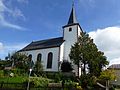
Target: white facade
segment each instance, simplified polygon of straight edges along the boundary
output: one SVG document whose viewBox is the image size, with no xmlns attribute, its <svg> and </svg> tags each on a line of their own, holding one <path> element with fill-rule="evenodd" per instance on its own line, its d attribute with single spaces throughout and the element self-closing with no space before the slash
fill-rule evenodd
<svg viewBox="0 0 120 90">
<path fill-rule="evenodd" d="M 77 42 L 78 38 L 80 35 L 80 34 L 82 31 L 79 26 L 80 25 L 70 25 L 72 26 L 68 26 L 64 28 L 63 29 L 63 33 L 64 31 L 63 36 L 64 41 L 65 39 L 64 46 L 64 55 L 63 59 L 66 60 L 70 61 L 69 55 L 71 47 L 72 46 L 76 43 L 74 42 Z M 70 29 L 71 29 L 71 30 L 70 31 Z"/>
<path fill-rule="evenodd" d="M 35 63 L 37 59 L 37 55 L 40 54 L 42 55 L 41 62 L 42 60 L 43 70 L 46 71 L 58 71 L 59 67 L 58 68 L 59 56 L 60 55 L 59 50 L 61 48 L 57 47 L 52 48 L 43 49 L 35 50 L 27 51 L 21 52 L 26 54 L 29 55 L 27 56 L 32 55 L 32 61 Z M 52 52 L 53 54 L 52 64 L 52 68 L 48 69 L 47 70 L 47 65 L 48 53 L 49 53 Z"/>
</svg>

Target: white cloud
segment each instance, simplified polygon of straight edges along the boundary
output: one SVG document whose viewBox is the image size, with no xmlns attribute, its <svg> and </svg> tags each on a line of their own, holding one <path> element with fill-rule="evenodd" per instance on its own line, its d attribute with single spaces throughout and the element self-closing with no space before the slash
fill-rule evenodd
<svg viewBox="0 0 120 90">
<path fill-rule="evenodd" d="M 104 52 L 110 62 L 110 64 L 116 64 L 120 63 L 120 27 L 116 26 L 114 27 L 108 27 L 103 29 L 99 29 L 95 31 L 89 32 L 89 34 L 94 40 L 94 41 L 98 47 L 99 49 L 100 50 Z"/>
<path fill-rule="evenodd" d="M 110 63 L 110 65 L 113 64 L 120 64 L 120 57 L 118 58 L 112 59 Z"/>
<path fill-rule="evenodd" d="M 0 50 L 3 50 L 3 45 L 4 44 L 0 43 Z"/>
<path fill-rule="evenodd" d="M 24 3 L 28 4 L 28 0 L 16 0 L 21 3 Z"/>
<path fill-rule="evenodd" d="M 3 16 L 1 14 L 0 17 L 0 25 L 3 25 L 1 26 L 12 28 L 20 30 L 26 30 L 26 29 L 18 25 L 12 24 L 5 20 Z"/>
<path fill-rule="evenodd" d="M 8 14 L 18 17 L 21 17 L 25 19 L 24 15 L 22 13 L 19 9 L 11 10 L 13 9 L 9 8 L 4 4 L 6 2 L 2 2 L 5 0 L 0 0 L 0 25 L 6 27 L 12 28 L 20 30 L 24 30 L 26 29 L 18 25 L 14 24 L 11 23 L 6 20 L 5 15 Z M 11 18 L 12 18 L 12 17 L 11 16 Z"/>
<path fill-rule="evenodd" d="M 1 42 L 0 44 L 0 58 L 3 59 L 9 54 L 7 53 L 13 53 L 11 52 L 17 51 L 21 49 L 27 45 L 26 43 L 22 43 L 14 44 L 15 45 L 12 44 L 8 45 L 10 44 L 6 45 L 3 45 Z"/>
<path fill-rule="evenodd" d="M 14 17 L 22 17 L 25 21 L 25 17 L 21 10 L 17 8 L 15 8 L 13 13 L 12 13 Z"/>
</svg>

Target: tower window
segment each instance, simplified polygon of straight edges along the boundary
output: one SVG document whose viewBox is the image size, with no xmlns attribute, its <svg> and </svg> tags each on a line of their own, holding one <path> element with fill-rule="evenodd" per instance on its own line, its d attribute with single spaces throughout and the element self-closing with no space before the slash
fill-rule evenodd
<svg viewBox="0 0 120 90">
<path fill-rule="evenodd" d="M 73 31 L 72 30 L 72 28 L 69 28 L 69 32 Z"/>
</svg>

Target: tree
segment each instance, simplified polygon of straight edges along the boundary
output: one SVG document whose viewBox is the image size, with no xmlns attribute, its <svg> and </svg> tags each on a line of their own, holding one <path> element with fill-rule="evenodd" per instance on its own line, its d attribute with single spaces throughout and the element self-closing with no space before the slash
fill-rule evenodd
<svg viewBox="0 0 120 90">
<path fill-rule="evenodd" d="M 104 53 L 98 50 L 97 46 L 94 44 L 93 39 L 91 39 L 87 33 L 84 32 L 80 34 L 82 35 L 78 38 L 78 42 L 75 43 L 74 46 L 71 47 L 71 51 L 69 55 L 72 62 L 78 66 L 78 74 L 79 76 L 79 71 L 80 63 L 84 64 L 82 65 L 83 67 L 82 71 L 85 76 L 86 73 L 86 67 L 88 70 L 90 75 L 91 73 L 93 76 L 97 76 L 97 78 L 100 74 L 102 68 L 108 64 L 108 62 L 105 56 L 104 57 Z"/>
<path fill-rule="evenodd" d="M 116 78 L 116 76 L 114 70 L 110 70 L 106 69 L 107 70 L 102 71 L 100 76 L 99 77 L 100 80 L 105 82 L 106 84 L 106 90 L 109 90 L 109 81 L 117 79 Z"/>
<path fill-rule="evenodd" d="M 27 55 L 17 52 L 13 53 L 10 57 L 11 62 L 12 60 L 12 66 L 17 68 L 22 69 L 28 70 L 29 66 L 28 62 L 29 64 L 29 57 Z"/>
<path fill-rule="evenodd" d="M 90 60 L 89 58 L 88 65 L 89 73 L 92 75 L 99 77 L 100 74 L 102 70 L 102 68 L 109 64 L 109 62 L 107 60 L 106 56 L 104 56 L 104 53 L 100 51 L 95 51 L 97 52 L 93 52 L 89 55 L 93 55 L 93 58 L 92 56 Z"/>
<path fill-rule="evenodd" d="M 100 51 L 99 51 L 95 54 L 97 54 L 97 57 L 94 62 L 96 62 L 97 66 L 96 65 L 97 71 L 98 72 L 94 72 L 96 69 L 92 71 L 89 72 L 94 73 L 94 75 L 98 77 L 102 71 L 102 68 L 107 67 L 105 66 L 109 64 L 109 62 L 107 60 L 106 56 L 104 56 L 104 53 Z M 90 68 L 90 70 L 91 70 L 91 69 Z"/>
<path fill-rule="evenodd" d="M 94 76 L 89 75 L 91 74 L 87 74 L 85 75 L 81 75 L 80 80 L 80 85 L 82 86 L 83 90 L 97 90 L 95 89 L 94 88 L 95 83 L 96 85 L 97 80 L 98 79 Z"/>
<path fill-rule="evenodd" d="M 72 62 L 76 65 L 77 65 L 78 70 L 77 74 L 78 72 L 78 76 L 79 76 L 79 72 L 80 62 L 82 62 L 81 59 L 82 61 L 81 57 L 82 53 L 81 54 L 81 49 L 79 45 L 79 43 L 75 43 L 73 47 L 72 45 L 71 51 L 69 55 Z"/>
<path fill-rule="evenodd" d="M 71 72 L 73 69 L 71 63 L 65 60 L 64 59 L 61 65 L 61 68 L 62 72 Z"/>
<path fill-rule="evenodd" d="M 43 66 L 41 61 L 39 60 L 37 60 L 35 64 L 34 69 L 35 73 L 38 74 L 42 71 L 43 71 Z"/>
</svg>

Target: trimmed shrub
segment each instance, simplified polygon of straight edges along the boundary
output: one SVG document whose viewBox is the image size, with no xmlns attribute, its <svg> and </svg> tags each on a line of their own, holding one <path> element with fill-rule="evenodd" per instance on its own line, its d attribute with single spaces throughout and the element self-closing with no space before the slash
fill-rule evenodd
<svg viewBox="0 0 120 90">
<path fill-rule="evenodd" d="M 71 72 L 73 70 L 72 65 L 70 62 L 64 60 L 61 65 L 61 68 L 62 72 Z"/>
</svg>

